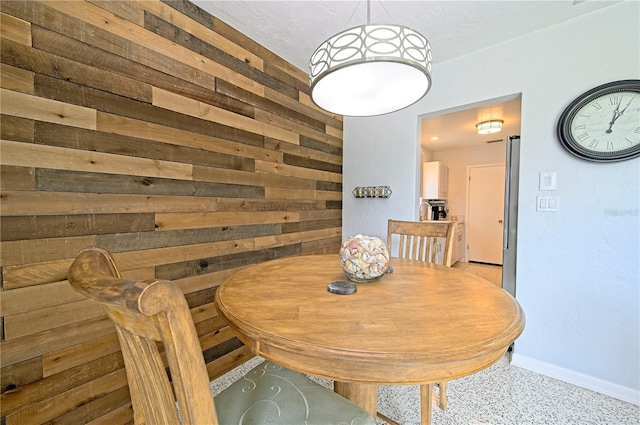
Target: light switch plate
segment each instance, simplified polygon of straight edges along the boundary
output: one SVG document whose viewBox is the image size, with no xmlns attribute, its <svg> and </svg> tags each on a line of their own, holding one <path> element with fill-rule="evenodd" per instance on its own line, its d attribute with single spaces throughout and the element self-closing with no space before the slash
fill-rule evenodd
<svg viewBox="0 0 640 425">
<path fill-rule="evenodd" d="M 559 196 L 538 196 L 536 202 L 537 202 L 536 207 L 536 211 L 541 212 L 557 212 L 559 208 Z"/>
<path fill-rule="evenodd" d="M 539 172 L 539 190 L 556 190 L 556 172 Z"/>
</svg>

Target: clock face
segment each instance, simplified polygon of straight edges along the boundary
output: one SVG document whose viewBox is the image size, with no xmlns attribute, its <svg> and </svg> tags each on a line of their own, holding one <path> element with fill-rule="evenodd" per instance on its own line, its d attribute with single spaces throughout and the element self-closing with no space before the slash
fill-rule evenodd
<svg viewBox="0 0 640 425">
<path fill-rule="evenodd" d="M 603 85 L 581 95 L 568 106 L 561 117 L 558 126 L 558 134 L 563 145 L 568 151 L 581 158 L 596 161 L 616 161 L 633 158 L 640 155 L 640 80 L 627 80 Z"/>
</svg>

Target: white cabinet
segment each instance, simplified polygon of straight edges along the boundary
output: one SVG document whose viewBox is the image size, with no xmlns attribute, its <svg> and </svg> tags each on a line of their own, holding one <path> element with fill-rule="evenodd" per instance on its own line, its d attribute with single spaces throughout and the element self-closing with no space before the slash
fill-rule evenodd
<svg viewBox="0 0 640 425">
<path fill-rule="evenodd" d="M 436 263 L 438 264 L 442 264 L 444 263 L 445 249 L 445 238 L 438 238 L 436 242 Z M 445 265 L 450 266 L 450 263 Z"/>
<path fill-rule="evenodd" d="M 452 252 L 451 265 L 462 259 L 463 255 L 462 256 L 463 250 L 463 238 L 464 224 L 461 222 L 457 222 L 455 228 L 453 239 L 452 248 Z"/>
<path fill-rule="evenodd" d="M 461 221 L 456 221 L 454 231 L 452 243 L 452 248 L 451 262 L 444 265 L 450 266 L 461 260 L 463 256 L 463 239 L 464 223 Z M 436 242 L 436 261 L 439 265 L 444 262 L 445 249 L 445 238 L 438 238 Z M 440 221 L 444 223 L 448 221 Z"/>
<path fill-rule="evenodd" d="M 432 161 L 423 163 L 422 198 L 425 199 L 447 199 L 448 191 L 448 167 L 444 165 L 439 161 Z"/>
</svg>

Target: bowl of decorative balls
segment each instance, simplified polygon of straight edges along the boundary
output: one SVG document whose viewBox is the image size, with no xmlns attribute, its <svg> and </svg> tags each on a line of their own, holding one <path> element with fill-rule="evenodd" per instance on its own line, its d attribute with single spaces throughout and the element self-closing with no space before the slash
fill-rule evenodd
<svg viewBox="0 0 640 425">
<path fill-rule="evenodd" d="M 348 238 L 342 244 L 340 250 L 340 263 L 348 279 L 357 282 L 365 282 L 377 279 L 381 277 L 386 273 L 389 266 L 389 254 L 386 245 L 380 238 L 376 237 L 359 234 Z"/>
</svg>

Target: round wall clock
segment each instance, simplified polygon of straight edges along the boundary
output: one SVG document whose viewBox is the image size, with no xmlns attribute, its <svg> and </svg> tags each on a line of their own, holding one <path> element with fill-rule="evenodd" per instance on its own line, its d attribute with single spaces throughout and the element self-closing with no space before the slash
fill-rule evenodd
<svg viewBox="0 0 640 425">
<path fill-rule="evenodd" d="M 594 88 L 579 96 L 567 106 L 560 117 L 557 128 L 557 133 L 562 146 L 573 154 L 583 159 L 600 162 L 619 161 L 634 158 L 640 156 L 640 80 L 623 80 L 605 84 Z"/>
</svg>

